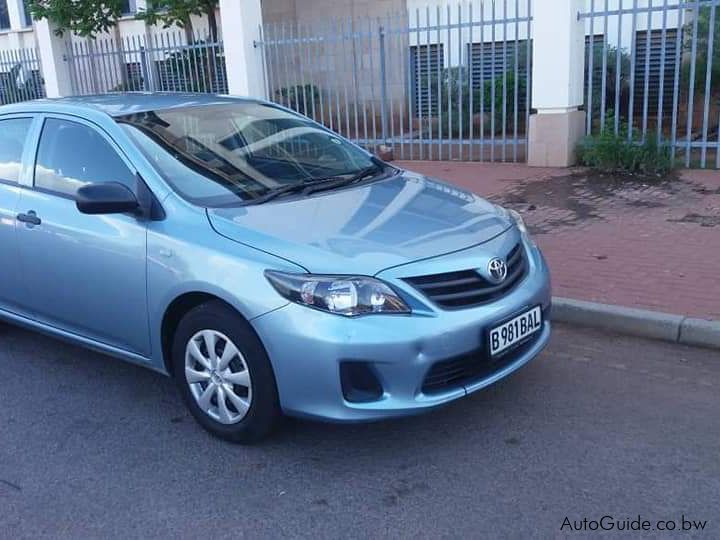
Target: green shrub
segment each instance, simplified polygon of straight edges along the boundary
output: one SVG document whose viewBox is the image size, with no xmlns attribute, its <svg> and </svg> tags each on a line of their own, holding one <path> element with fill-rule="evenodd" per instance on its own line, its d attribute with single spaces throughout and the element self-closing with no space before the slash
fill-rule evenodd
<svg viewBox="0 0 720 540">
<path fill-rule="evenodd" d="M 615 111 L 620 111 L 620 118 L 627 119 L 629 100 L 631 61 L 629 53 L 612 45 L 608 45 L 605 58 L 606 65 L 605 80 L 605 104 L 606 112 L 613 108 L 613 116 Z M 593 48 L 593 58 L 592 117 L 595 121 L 601 117 L 603 70 L 603 46 L 596 44 Z M 589 108 L 587 101 L 588 95 L 588 80 L 589 58 L 585 60 L 584 88 L 585 110 Z M 616 85 L 619 86 L 618 103 L 616 103 Z M 618 65 L 618 54 L 620 62 L 620 71 L 617 70 Z M 599 120 L 595 123 L 599 126 Z"/>
<path fill-rule="evenodd" d="M 602 133 L 585 137 L 578 146 L 577 153 L 579 163 L 605 173 L 614 174 L 636 174 L 648 176 L 665 176 L 672 170 L 673 166 L 672 152 L 668 146 L 658 143 L 654 136 L 648 136 L 644 141 L 636 137 L 628 138 L 627 126 L 623 126 L 616 135 L 610 122 Z"/>
<path fill-rule="evenodd" d="M 444 121 L 433 129 L 441 131 L 433 135 L 447 137 L 469 136 L 471 124 L 475 115 L 481 115 L 481 127 L 475 127 L 475 136 L 479 136 L 479 130 L 483 130 L 486 135 L 490 135 L 493 127 L 496 135 L 503 131 L 503 118 L 506 132 L 510 134 L 514 131 L 515 97 L 515 73 L 512 67 L 506 71 L 504 83 L 502 73 L 484 80 L 482 88 L 476 78 L 473 82 L 473 88 L 470 87 L 470 75 L 467 67 L 452 67 L 441 70 L 439 76 L 435 73 L 424 77 L 420 83 L 420 87 L 425 93 L 429 85 L 435 104 L 429 112 L 425 106 L 423 110 L 424 121 L 429 122 L 428 116 L 437 119 L 441 114 Z M 520 76 L 518 80 L 517 117 L 520 131 L 524 131 L 525 115 L 525 103 L 527 90 L 525 76 Z"/>
<path fill-rule="evenodd" d="M 711 5 L 699 7 L 697 18 L 697 50 L 695 80 L 695 88 L 704 92 L 706 80 L 708 57 L 708 50 L 711 50 L 711 95 L 720 89 L 720 48 L 715 44 L 714 48 L 708 48 L 710 38 L 712 34 L 716 43 L 720 32 L 720 17 L 716 16 L 711 27 Z M 692 48 L 694 22 L 690 19 L 685 25 L 682 32 L 683 40 L 683 46 L 685 53 L 689 55 Z M 683 80 L 682 84 L 687 85 L 690 78 L 690 60 L 682 63 Z"/>
</svg>

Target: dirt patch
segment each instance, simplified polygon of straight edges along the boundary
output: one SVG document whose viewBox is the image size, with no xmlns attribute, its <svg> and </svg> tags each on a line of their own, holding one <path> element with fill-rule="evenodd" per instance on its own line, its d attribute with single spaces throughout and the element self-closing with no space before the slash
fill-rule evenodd
<svg viewBox="0 0 720 540">
<path fill-rule="evenodd" d="M 694 188 L 694 192 L 705 195 L 720 195 L 720 187 L 713 189 L 714 188 L 709 188 L 705 186 L 699 186 Z"/>
<path fill-rule="evenodd" d="M 639 211 L 663 209 L 684 209 L 687 214 L 684 218 L 674 220 L 706 226 L 714 226 L 720 217 L 704 212 L 689 212 L 701 203 L 704 197 L 715 195 L 714 191 L 685 180 L 676 175 L 662 178 L 626 176 L 612 176 L 582 171 L 563 176 L 550 177 L 540 180 L 522 181 L 492 199 L 497 202 L 517 210 L 524 215 L 532 232 L 536 234 L 548 233 L 559 228 L 573 227 L 590 220 L 605 220 L 614 218 L 624 213 L 635 213 Z"/>
<path fill-rule="evenodd" d="M 669 222 L 685 223 L 689 223 L 698 224 L 703 227 L 711 227 L 720 226 L 720 215 L 703 215 L 694 213 L 690 213 L 679 219 L 668 219 Z"/>
</svg>

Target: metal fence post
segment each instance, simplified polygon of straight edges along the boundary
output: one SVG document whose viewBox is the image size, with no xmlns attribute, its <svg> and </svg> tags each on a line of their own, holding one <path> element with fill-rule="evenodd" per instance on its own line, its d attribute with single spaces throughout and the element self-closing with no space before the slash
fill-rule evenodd
<svg viewBox="0 0 720 540">
<path fill-rule="evenodd" d="M 386 56 L 385 53 L 385 33 L 384 28 L 381 24 L 379 27 L 379 43 L 381 88 L 381 127 L 383 143 L 388 144 L 387 111 L 388 104 L 387 87 Z"/>
<path fill-rule="evenodd" d="M 95 39 L 87 41 L 87 46 L 88 58 L 90 59 L 89 66 L 92 88 L 92 92 L 95 94 L 99 93 L 99 87 L 97 69 L 95 59 L 97 55 L 95 44 L 96 45 Z"/>
<path fill-rule="evenodd" d="M 148 87 L 149 80 L 147 67 L 146 60 L 146 52 L 144 46 L 140 46 L 140 64 L 142 76 L 143 84 L 143 90 L 149 90 L 149 85 Z"/>
<path fill-rule="evenodd" d="M 70 77 L 70 85 L 72 90 L 71 95 L 77 95 L 81 93 L 76 82 L 76 68 L 74 60 L 74 56 L 72 53 L 72 48 L 69 39 L 66 43 L 66 51 L 62 57 L 63 62 L 67 63 L 69 69 L 68 70 Z M 43 82 L 44 85 L 44 79 Z"/>
<path fill-rule="evenodd" d="M 154 91 L 155 89 L 154 79 L 151 75 L 149 62 L 146 48 L 143 44 L 139 46 L 140 54 L 140 64 L 142 73 L 143 83 L 143 89 L 147 91 Z"/>
</svg>

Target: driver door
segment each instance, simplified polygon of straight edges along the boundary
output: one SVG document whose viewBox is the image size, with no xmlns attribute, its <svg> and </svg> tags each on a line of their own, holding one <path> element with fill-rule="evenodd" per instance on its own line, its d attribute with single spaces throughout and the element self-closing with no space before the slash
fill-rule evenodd
<svg viewBox="0 0 720 540">
<path fill-rule="evenodd" d="M 60 116 L 47 116 L 44 121 L 37 149 L 33 188 L 23 190 L 18 206 L 18 220 L 17 235 L 23 279 L 30 293 L 28 309 L 37 320 L 53 327 L 133 353 L 148 356 L 150 352 L 146 289 L 146 223 L 133 215 L 88 215 L 78 212 L 75 201 L 76 190 L 87 183 L 120 182 L 137 192 L 136 172 L 109 137 L 92 123 Z"/>
</svg>

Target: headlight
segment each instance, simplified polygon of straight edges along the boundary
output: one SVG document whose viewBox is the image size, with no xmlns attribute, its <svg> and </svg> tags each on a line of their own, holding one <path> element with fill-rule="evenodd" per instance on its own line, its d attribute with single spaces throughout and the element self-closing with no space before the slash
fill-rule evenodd
<svg viewBox="0 0 720 540">
<path fill-rule="evenodd" d="M 513 220 L 517 226 L 521 233 L 527 236 L 528 235 L 528 231 L 524 221 L 521 215 L 516 211 L 511 209 L 507 209 L 508 214 Z"/>
<path fill-rule="evenodd" d="M 265 275 L 274 288 L 284 297 L 293 302 L 332 313 L 347 316 L 382 313 L 383 314 L 410 314 L 410 308 L 388 285 L 374 278 L 358 276 L 295 274 L 266 270 Z"/>
</svg>

